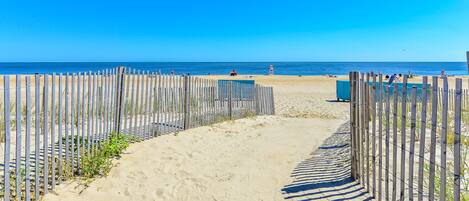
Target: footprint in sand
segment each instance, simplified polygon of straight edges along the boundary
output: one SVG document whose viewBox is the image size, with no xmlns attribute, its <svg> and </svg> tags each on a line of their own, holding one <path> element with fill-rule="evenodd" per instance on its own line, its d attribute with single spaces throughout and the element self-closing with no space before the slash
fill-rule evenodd
<svg viewBox="0 0 469 201">
<path fill-rule="evenodd" d="M 124 195 L 126 196 L 130 196 L 130 193 L 128 187 L 126 187 L 124 191 Z"/>
<path fill-rule="evenodd" d="M 155 191 L 156 196 L 159 198 L 164 198 L 164 193 L 163 189 L 159 188 Z"/>
</svg>

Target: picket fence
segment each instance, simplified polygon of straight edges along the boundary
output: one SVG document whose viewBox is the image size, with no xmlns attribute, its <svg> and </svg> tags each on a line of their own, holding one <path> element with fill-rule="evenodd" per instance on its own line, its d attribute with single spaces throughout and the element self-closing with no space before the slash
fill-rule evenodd
<svg viewBox="0 0 469 201">
<path fill-rule="evenodd" d="M 215 80 L 185 75 L 165 75 L 155 72 L 137 70 L 122 67 L 102 71 L 78 73 L 31 75 L 3 75 L 3 85 L 0 104 L 3 116 L 0 120 L 0 138 L 3 151 L 0 156 L 4 159 L 0 173 L 3 178 L 0 182 L 0 198 L 4 200 L 37 200 L 68 177 L 80 174 L 80 163 L 82 158 L 92 156 L 95 150 L 115 132 L 134 136 L 141 140 L 227 120 L 241 118 L 254 115 L 275 115 L 273 88 L 264 86 L 233 81 L 221 82 Z"/>
<path fill-rule="evenodd" d="M 428 82 L 428 78 L 424 75 L 421 87 L 408 87 L 406 75 L 403 80 L 403 87 L 399 88 L 397 84 L 389 85 L 383 82 L 383 76 L 370 73 L 351 72 L 349 76 L 351 93 L 350 109 L 351 131 L 351 161 L 352 177 L 358 181 L 376 200 L 455 200 L 468 199 L 468 180 L 467 171 L 469 166 L 467 161 L 469 128 L 467 90 L 462 90 L 462 78 L 455 78 L 454 89 L 449 89 L 448 78 L 433 76 L 431 85 Z"/>
</svg>

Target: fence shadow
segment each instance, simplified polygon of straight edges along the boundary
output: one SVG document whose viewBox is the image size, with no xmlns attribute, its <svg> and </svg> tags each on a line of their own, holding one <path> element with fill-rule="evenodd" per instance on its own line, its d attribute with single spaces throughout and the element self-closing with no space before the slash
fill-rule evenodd
<svg viewBox="0 0 469 201">
<path fill-rule="evenodd" d="M 318 149 L 311 153 L 311 157 L 301 162 L 293 171 L 291 177 L 295 180 L 290 184 L 285 186 L 281 189 L 285 200 L 368 200 L 372 200 L 371 196 L 366 191 L 366 190 L 351 178 L 350 153 L 350 123 L 345 123 L 339 127 L 339 129 L 321 145 Z"/>
</svg>

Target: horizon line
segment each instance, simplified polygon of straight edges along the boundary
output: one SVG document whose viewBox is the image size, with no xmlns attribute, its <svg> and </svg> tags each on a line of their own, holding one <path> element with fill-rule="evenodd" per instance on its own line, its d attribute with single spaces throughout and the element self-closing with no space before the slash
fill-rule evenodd
<svg viewBox="0 0 469 201">
<path fill-rule="evenodd" d="M 0 63 L 267 63 L 271 62 L 276 63 L 359 63 L 409 63 L 407 62 L 416 63 L 440 63 L 444 62 L 457 63 L 467 63 L 467 61 L 0 61 Z"/>
</svg>

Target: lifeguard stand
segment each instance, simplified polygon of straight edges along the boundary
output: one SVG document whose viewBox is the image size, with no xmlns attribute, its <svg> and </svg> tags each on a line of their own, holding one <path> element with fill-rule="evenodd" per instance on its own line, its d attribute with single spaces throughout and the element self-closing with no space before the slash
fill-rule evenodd
<svg viewBox="0 0 469 201">
<path fill-rule="evenodd" d="M 467 61 L 468 73 L 469 71 L 469 51 L 466 52 Z"/>
</svg>

